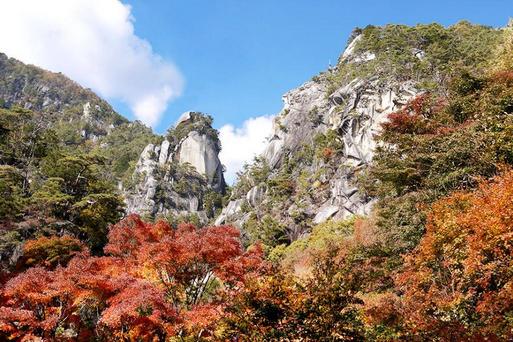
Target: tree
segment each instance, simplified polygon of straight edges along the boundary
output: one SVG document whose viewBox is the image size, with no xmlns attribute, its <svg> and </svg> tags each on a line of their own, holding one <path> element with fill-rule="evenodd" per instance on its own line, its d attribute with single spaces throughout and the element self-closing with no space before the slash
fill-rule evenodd
<svg viewBox="0 0 513 342">
<path fill-rule="evenodd" d="M 316 255 L 311 265 L 311 274 L 301 279 L 279 269 L 272 269 L 264 276 L 251 282 L 235 297 L 226 310 L 227 314 L 224 324 L 226 325 L 226 336 L 233 339 L 252 340 L 285 340 L 283 339 L 314 341 L 350 341 L 363 339 L 364 334 L 363 325 L 359 315 L 359 309 L 362 302 L 356 294 L 361 285 L 361 279 L 356 271 L 350 267 L 349 260 L 343 251 L 347 246 L 336 246 L 332 245 Z"/>
<path fill-rule="evenodd" d="M 80 229 L 87 241 L 93 253 L 99 254 L 106 243 L 109 225 L 117 221 L 122 217 L 124 210 L 122 205 L 123 201 L 118 195 L 106 193 L 88 195 L 84 197 L 78 202 L 73 204 L 71 211 L 73 214 L 73 221 L 81 227 Z"/>
<path fill-rule="evenodd" d="M 389 115 L 390 120 L 383 125 L 383 130 L 378 139 L 380 143 L 370 168 L 360 177 L 360 183 L 368 195 L 378 199 L 375 206 L 377 231 L 379 242 L 367 249 L 367 256 L 372 257 L 378 255 L 382 258 L 382 271 L 390 280 L 394 272 L 400 268 L 403 262 L 401 254 L 409 253 L 417 246 L 425 231 L 427 211 L 434 202 L 456 190 L 477 188 L 479 177 L 492 177 L 496 175 L 501 164 L 513 164 L 513 90 L 513 74 L 507 71 L 481 76 L 463 71 L 451 78 L 447 95 L 425 94 L 414 99 L 401 110 Z"/>
<path fill-rule="evenodd" d="M 0 165 L 0 222 L 8 220 L 15 220 L 22 211 L 24 203 L 22 190 L 23 178 L 16 168 L 6 165 Z"/>
<path fill-rule="evenodd" d="M 72 196 L 62 192 L 64 179 L 60 178 L 48 178 L 39 189 L 37 189 L 31 197 L 31 202 L 36 206 L 40 206 L 45 215 L 59 217 L 66 217 L 66 214 L 73 200 Z"/>
<path fill-rule="evenodd" d="M 512 339 L 511 313 L 513 309 L 513 278 L 510 271 L 513 260 L 513 247 L 510 242 L 513 231 L 513 171 L 509 170 L 487 182 L 481 181 L 478 191 L 470 192 L 456 192 L 434 204 L 426 226 L 427 231 L 416 250 L 406 257 L 405 269 L 397 277 L 398 290 L 402 293 L 402 313 L 408 335 L 430 339 L 435 336 L 449 339 Z"/>
<path fill-rule="evenodd" d="M 73 257 L 82 252 L 85 248 L 84 244 L 78 240 L 70 236 L 59 237 L 53 236 L 51 237 L 41 237 L 37 239 L 27 241 L 23 248 L 23 256 L 18 262 L 18 269 L 23 269 L 36 266 L 54 269 L 58 266 L 65 266 Z"/>
<path fill-rule="evenodd" d="M 31 197 L 33 205 L 40 206 L 46 211 L 46 215 L 73 222 L 79 229 L 78 237 L 88 242 L 92 252 L 99 255 L 107 240 L 108 226 L 118 221 L 124 212 L 124 206 L 122 198 L 115 193 L 115 190 L 101 170 L 104 165 L 104 159 L 96 155 L 79 153 L 75 155 L 64 155 L 57 153 L 49 156 L 44 161 L 43 172 L 48 177 L 43 184 Z"/>
<path fill-rule="evenodd" d="M 71 338 L 84 339 L 96 337 L 104 340 L 168 339 L 174 336 L 183 338 L 216 339 L 218 323 L 222 316 L 227 301 L 243 289 L 248 280 L 260 274 L 263 266 L 262 251 L 257 247 L 244 252 L 240 243 L 238 230 L 228 226 L 197 228 L 189 224 L 182 224 L 176 230 L 163 221 L 153 224 L 145 223 L 137 215 L 131 215 L 112 227 L 105 252 L 108 256 L 94 257 L 76 240 L 69 238 L 44 238 L 26 243 L 27 264 L 47 267 L 32 267 L 7 282 L 2 292 L 0 303 L 0 337 L 21 339 L 34 336 L 50 339 L 62 339 Z"/>
</svg>

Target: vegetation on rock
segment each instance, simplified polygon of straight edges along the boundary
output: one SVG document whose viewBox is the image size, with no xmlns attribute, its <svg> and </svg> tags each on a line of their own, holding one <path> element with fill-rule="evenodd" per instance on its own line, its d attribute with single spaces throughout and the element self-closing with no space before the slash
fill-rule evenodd
<svg viewBox="0 0 513 342">
<path fill-rule="evenodd" d="M 307 107 L 313 126 L 311 144 L 301 141 L 292 149 L 285 149 L 275 166 L 263 155 L 241 172 L 231 194 L 243 219 L 241 231 L 229 225 L 199 227 L 201 219 L 197 213 L 184 212 L 145 222 L 136 214 L 123 218 L 123 206 L 114 182 L 132 176 L 135 159 L 143 146 L 161 140 L 140 124 L 119 122 L 105 136 L 94 124 L 87 129 L 98 141 L 74 133 L 86 121 L 64 127 L 47 118 L 50 113 L 19 108 L 11 103 L 0 110 L 0 257 L 3 266 L 0 283 L 0 340 L 178 340 L 182 341 L 247 340 L 358 341 L 513 340 L 512 262 L 513 196 L 513 29 L 498 30 L 462 22 L 448 28 L 437 25 L 367 27 L 354 33 L 354 51 L 341 59 L 336 69 L 315 79 L 328 95 L 356 77 L 375 80 L 377 88 L 384 82 L 414 82 L 421 91 L 381 121 L 371 161 L 348 157 L 345 126 L 319 121 L 319 107 Z M 206 188 L 205 178 L 185 164 L 160 165 L 154 174 L 158 203 L 165 203 L 170 192 L 202 198 L 197 204 L 213 218 L 227 202 L 226 196 Z M 370 215 L 313 217 L 313 205 L 326 202 L 333 190 L 348 198 L 360 191 L 374 202 Z M 219 140 L 211 126 L 211 117 L 192 115 L 169 132 L 168 140 L 174 147 L 193 130 Z M 358 189 L 330 181 L 354 177 Z M 338 104 L 331 103 L 331 114 L 342 115 Z M 279 120 L 294 116 L 287 108 Z M 349 101 L 350 96 L 342 94 L 339 101 Z"/>
</svg>

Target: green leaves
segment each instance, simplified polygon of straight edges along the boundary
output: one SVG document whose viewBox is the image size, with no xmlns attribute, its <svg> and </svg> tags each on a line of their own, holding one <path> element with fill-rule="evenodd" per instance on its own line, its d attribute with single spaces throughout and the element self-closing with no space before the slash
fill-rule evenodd
<svg viewBox="0 0 513 342">
<path fill-rule="evenodd" d="M 0 165 L 0 221 L 11 219 L 15 219 L 21 212 L 24 204 L 24 200 L 22 191 L 23 183 L 23 177 L 16 168 L 6 165 Z"/>
<path fill-rule="evenodd" d="M 56 177 L 48 178 L 44 183 L 30 198 L 31 203 L 36 206 L 41 206 L 47 215 L 52 215 L 58 217 L 62 217 L 69 208 L 73 200 L 73 196 L 67 194 L 62 191 L 64 187 L 64 179 Z"/>
<path fill-rule="evenodd" d="M 81 227 L 81 231 L 84 232 L 91 250 L 95 253 L 100 253 L 107 240 L 108 226 L 118 221 L 124 212 L 122 199 L 117 195 L 106 193 L 88 195 L 82 198 L 79 202 L 75 203 L 71 209 L 73 216 L 73 220 Z"/>
<path fill-rule="evenodd" d="M 362 63 L 350 63 L 340 62 L 335 75 L 330 76 L 332 84 L 331 90 L 344 81 L 348 81 L 357 77 L 366 78 L 372 75 L 380 75 L 382 80 L 414 80 L 437 91 L 443 92 L 446 87 L 448 81 L 458 68 L 470 68 L 476 70 L 482 70 L 490 63 L 489 59 L 501 41 L 503 33 L 490 27 L 475 25 L 465 22 L 461 22 L 447 28 L 438 24 L 418 25 L 413 27 L 402 25 L 368 26 L 361 31 L 361 39 L 357 42 L 354 53 L 359 54 L 370 52 L 375 53 L 376 59 Z"/>
</svg>

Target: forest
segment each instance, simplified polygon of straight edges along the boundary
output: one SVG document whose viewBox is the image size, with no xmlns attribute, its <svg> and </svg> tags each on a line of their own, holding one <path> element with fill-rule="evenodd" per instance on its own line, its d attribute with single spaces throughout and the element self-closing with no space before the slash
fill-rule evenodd
<svg viewBox="0 0 513 342">
<path fill-rule="evenodd" d="M 493 49 L 477 46 L 473 60 L 466 65 L 448 55 L 445 36 L 430 36 L 433 55 L 442 58 L 443 70 L 429 60 L 418 66 L 392 60 L 401 54 L 387 49 L 410 35 L 440 33 L 435 27 L 405 32 L 401 26 L 378 28 L 371 26 L 360 32 L 366 39 L 359 49 L 387 51 L 373 62 L 373 68 L 391 60 L 379 73 L 418 73 L 425 88 L 381 124 L 373 162 L 358 174 L 358 187 L 375 201 L 371 215 L 316 223 L 307 234 L 289 240 L 282 225 L 268 216 L 260 221 L 254 214 L 242 229 L 229 224 L 190 222 L 190 218 L 151 217 L 125 213 L 123 200 L 113 181 L 125 177 L 139 148 L 156 138 L 138 126 L 123 126 L 103 140 L 118 137 L 122 142 L 103 149 L 86 141 L 61 145 L 68 132 L 50 123 L 45 114 L 13 106 L 0 109 L 0 263 L 0 340 L 13 341 L 487 341 L 513 340 L 513 28 L 508 27 L 500 37 L 486 29 L 479 33 Z M 287 197 L 302 195 L 298 183 L 275 178 L 268 182 L 279 203 Z M 340 164 L 337 153 L 342 147 L 336 137 L 324 136 L 316 158 Z M 341 68 L 328 80 L 333 84 L 355 74 L 351 64 Z M 220 195 L 204 205 L 213 211 L 226 199 Z M 127 158 L 121 165 L 113 162 L 123 150 Z M 260 177 L 265 180 L 269 170 L 251 169 Z M 233 192 L 245 187 L 243 174 Z M 410 66 L 405 69 L 391 71 L 395 64 Z M 143 130 L 138 141 L 133 138 L 136 130 Z"/>
</svg>

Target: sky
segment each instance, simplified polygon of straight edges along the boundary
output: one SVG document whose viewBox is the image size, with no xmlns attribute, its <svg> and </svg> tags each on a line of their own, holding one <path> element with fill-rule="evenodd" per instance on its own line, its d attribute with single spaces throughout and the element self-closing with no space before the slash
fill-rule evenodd
<svg viewBox="0 0 513 342">
<path fill-rule="evenodd" d="M 464 19 L 476 23 L 498 27 L 505 25 L 513 12 L 513 0 L 432 0 L 428 1 L 396 0 L 362 0 L 358 1 L 314 0 L 16 0 L 0 0 L 0 51 L 25 62 L 63 73 L 107 99 L 117 111 L 129 118 L 142 120 L 158 133 L 164 133 L 183 112 L 190 110 L 206 112 L 213 116 L 215 127 L 219 129 L 222 144 L 221 161 L 227 166 L 227 177 L 230 182 L 243 163 L 262 151 L 272 124 L 272 118 L 282 107 L 281 95 L 298 86 L 336 62 L 353 28 L 392 23 L 413 24 L 437 22 L 448 26 Z"/>
</svg>

